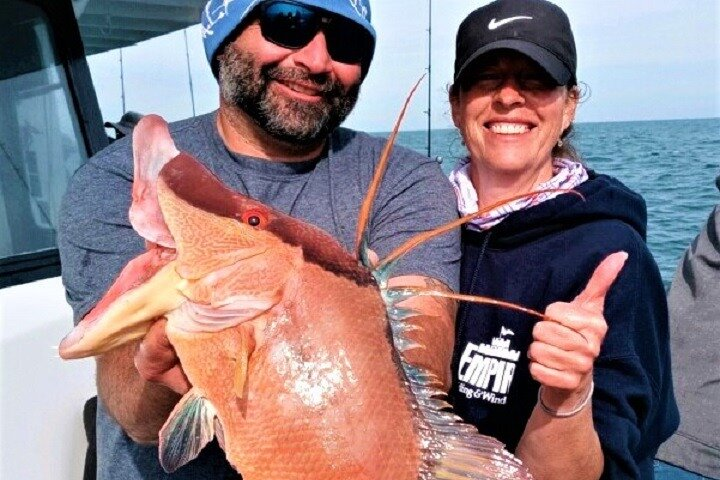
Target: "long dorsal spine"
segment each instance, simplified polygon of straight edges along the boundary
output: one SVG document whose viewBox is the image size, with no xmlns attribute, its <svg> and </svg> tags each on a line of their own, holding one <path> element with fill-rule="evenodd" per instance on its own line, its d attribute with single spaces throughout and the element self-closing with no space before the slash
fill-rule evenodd
<svg viewBox="0 0 720 480">
<path fill-rule="evenodd" d="M 418 87 L 424 77 L 424 74 L 415 84 L 406 98 L 400 113 L 396 121 L 391 134 L 388 138 L 383 149 L 371 182 L 361 206 L 357 224 L 357 230 L 355 240 L 355 247 L 354 251 L 356 258 L 360 259 L 363 240 L 368 227 L 371 212 L 373 204 L 383 178 L 399 129 L 408 107 L 411 99 Z"/>
</svg>

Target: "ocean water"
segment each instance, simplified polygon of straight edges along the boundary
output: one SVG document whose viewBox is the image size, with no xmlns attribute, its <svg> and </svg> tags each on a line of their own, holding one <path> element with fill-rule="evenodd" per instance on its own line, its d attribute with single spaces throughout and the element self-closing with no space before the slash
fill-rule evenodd
<svg viewBox="0 0 720 480">
<path fill-rule="evenodd" d="M 669 286 L 680 257 L 704 224 L 714 205 L 720 203 L 720 194 L 715 185 L 715 179 L 720 173 L 720 118 L 685 120 L 590 123 L 577 124 L 573 141 L 586 164 L 596 171 L 614 176 L 644 197 L 648 208 L 648 244 L 659 266 L 665 285 Z M 440 159 L 444 172 L 449 172 L 465 152 L 456 130 L 433 130 L 431 134 L 431 156 Z M 398 143 L 427 155 L 427 132 L 400 132 Z"/>
</svg>

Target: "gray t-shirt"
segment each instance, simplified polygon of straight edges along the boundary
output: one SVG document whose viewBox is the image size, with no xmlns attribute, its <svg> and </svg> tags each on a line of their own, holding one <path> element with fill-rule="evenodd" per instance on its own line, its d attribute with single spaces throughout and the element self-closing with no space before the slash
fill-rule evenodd
<svg viewBox="0 0 720 480">
<path fill-rule="evenodd" d="M 192 154 L 230 187 L 291 215 L 320 227 L 335 237 L 350 251 L 354 242 L 359 208 L 385 141 L 347 129 L 337 129 L 331 136 L 326 153 L 316 160 L 298 163 L 279 163 L 236 155 L 227 150 L 215 127 L 215 113 L 171 124 L 171 132 L 178 149 Z M 91 159 L 76 172 L 64 200 L 60 219 L 59 238 L 63 280 L 76 323 L 95 305 L 127 262 L 144 251 L 144 242 L 131 227 L 128 218 L 133 165 L 130 139 L 125 138 L 113 144 Z M 382 258 L 408 238 L 457 218 L 454 193 L 436 162 L 404 148 L 396 146 L 373 208 L 369 232 L 370 246 Z M 157 459 L 157 447 L 138 446 L 125 435 L 100 402 L 97 416 L 98 479 L 217 479 L 232 474 L 221 450 L 213 443 L 194 461 L 170 475 L 163 472 Z M 392 271 L 395 276 L 416 274 L 432 277 L 457 290 L 460 256 L 459 233 L 455 231 L 432 240 L 408 253 Z"/>
</svg>

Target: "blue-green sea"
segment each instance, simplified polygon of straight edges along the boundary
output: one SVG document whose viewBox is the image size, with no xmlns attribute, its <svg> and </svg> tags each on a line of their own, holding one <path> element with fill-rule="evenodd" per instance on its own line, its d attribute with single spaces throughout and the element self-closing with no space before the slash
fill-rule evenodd
<svg viewBox="0 0 720 480">
<path fill-rule="evenodd" d="M 679 259 L 706 220 L 713 206 L 720 203 L 720 194 L 715 186 L 715 179 L 720 173 L 720 118 L 708 119 L 595 123 L 577 123 L 573 139 L 586 165 L 599 172 L 614 176 L 644 197 L 648 207 L 648 244 L 659 266 L 666 286 L 671 281 Z M 431 157 L 440 157 L 444 171 L 448 172 L 465 152 L 456 130 L 433 130 L 431 136 Z M 398 143 L 427 155 L 427 132 L 400 132 Z"/>
</svg>

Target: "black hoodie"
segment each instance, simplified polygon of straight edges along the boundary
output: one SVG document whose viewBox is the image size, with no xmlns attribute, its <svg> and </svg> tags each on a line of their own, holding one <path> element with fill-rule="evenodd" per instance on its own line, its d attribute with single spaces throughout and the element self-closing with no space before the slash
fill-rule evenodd
<svg viewBox="0 0 720 480">
<path fill-rule="evenodd" d="M 583 197 L 567 193 L 528 209 L 511 214 L 501 223 L 484 232 L 466 229 L 463 233 L 461 292 L 501 299 L 541 311 L 555 301 L 570 301 L 583 290 L 596 266 L 609 254 L 622 250 L 629 254 L 628 261 L 607 295 L 604 314 L 609 328 L 594 368 L 595 392 L 592 399 L 594 421 L 605 457 L 604 478 L 652 478 L 652 460 L 659 446 L 677 427 L 679 419 L 671 382 L 666 296 L 658 269 L 646 245 L 646 208 L 643 199 L 613 178 L 589 171 L 590 178 L 576 189 Z M 513 451 L 517 446 L 537 399 L 538 383 L 530 377 L 527 352 L 536 318 L 511 310 L 474 304 L 463 304 L 458 316 L 451 396 L 457 412 L 484 433 L 500 439 Z"/>
</svg>

